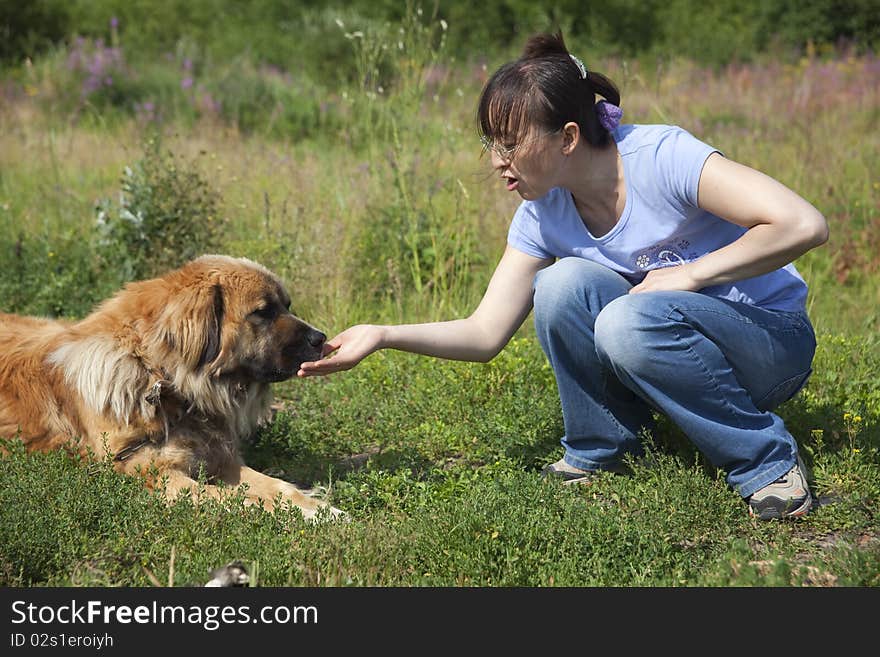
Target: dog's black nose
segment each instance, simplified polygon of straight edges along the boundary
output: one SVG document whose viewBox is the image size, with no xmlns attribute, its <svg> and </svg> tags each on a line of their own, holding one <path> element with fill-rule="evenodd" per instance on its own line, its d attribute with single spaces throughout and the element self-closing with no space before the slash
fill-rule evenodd
<svg viewBox="0 0 880 657">
<path fill-rule="evenodd" d="M 326 339 L 326 335 L 319 331 L 314 329 L 310 329 L 307 335 L 307 340 L 310 345 L 316 348 L 320 348 L 324 343 Z"/>
</svg>

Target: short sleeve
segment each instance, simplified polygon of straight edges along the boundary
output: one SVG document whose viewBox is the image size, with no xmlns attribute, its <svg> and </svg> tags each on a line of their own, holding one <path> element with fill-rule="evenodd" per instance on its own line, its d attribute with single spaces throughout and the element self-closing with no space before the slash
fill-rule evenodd
<svg viewBox="0 0 880 657">
<path fill-rule="evenodd" d="M 543 240 L 541 236 L 539 222 L 530 203 L 523 201 L 514 215 L 509 228 L 507 241 L 510 246 L 528 255 L 543 259 L 552 256 L 543 245 Z"/>
<path fill-rule="evenodd" d="M 696 138 L 684 129 L 674 127 L 665 134 L 657 145 L 656 158 L 657 175 L 663 189 L 681 209 L 698 207 L 699 182 L 704 164 L 711 154 L 720 151 Z"/>
</svg>

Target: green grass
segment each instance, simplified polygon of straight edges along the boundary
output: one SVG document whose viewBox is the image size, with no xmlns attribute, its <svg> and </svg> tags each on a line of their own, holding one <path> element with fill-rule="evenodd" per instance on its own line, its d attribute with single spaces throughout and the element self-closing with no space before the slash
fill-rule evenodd
<svg viewBox="0 0 880 657">
<path fill-rule="evenodd" d="M 296 512 L 269 514 L 234 501 L 224 506 L 181 501 L 169 508 L 132 479 L 115 474 L 108 463 L 83 464 L 60 453 L 28 455 L 14 442 L 0 477 L 0 581 L 7 585 L 166 585 L 171 567 L 176 585 L 205 583 L 209 569 L 236 559 L 244 562 L 260 586 L 790 586 L 804 585 L 873 586 L 880 584 L 880 544 L 876 514 L 880 485 L 876 413 L 863 418 L 850 436 L 842 415 L 824 440 L 801 434 L 814 475 L 814 490 L 826 504 L 797 522 L 762 522 L 749 519 L 744 503 L 728 489 L 721 476 L 671 430 L 660 430 L 651 443 L 648 460 L 634 463 L 632 476 L 607 475 L 589 486 L 567 486 L 541 479 L 539 466 L 558 457 L 559 415 L 553 382 L 533 341 L 522 337 L 489 365 L 437 362 L 400 353 L 377 354 L 352 371 L 332 378 L 291 382 L 279 386 L 284 410 L 246 449 L 247 461 L 261 469 L 322 491 L 349 514 L 351 523 L 305 524 Z M 804 402 L 786 405 L 781 412 L 797 426 L 826 426 L 826 417 Z M 821 384 L 809 391 L 823 397 Z"/>
<path fill-rule="evenodd" d="M 12 439 L 0 464 L 0 586 L 200 584 L 215 566 L 241 559 L 258 586 L 461 586 L 878 586 L 880 569 L 880 349 L 878 344 L 880 161 L 876 58 L 829 55 L 787 64 L 768 61 L 714 71 L 685 61 L 610 60 L 593 65 L 621 83 L 627 122 L 676 122 L 744 163 L 760 168 L 799 191 L 825 213 L 831 226 L 830 242 L 796 262 L 810 286 L 809 311 L 820 336 L 813 377 L 803 391 L 779 410 L 803 450 L 821 506 L 797 522 L 758 522 L 680 432 L 661 419 L 646 461 L 634 463 L 632 476 L 606 476 L 587 487 L 569 487 L 540 479 L 540 468 L 560 457 L 561 419 L 554 379 L 528 321 L 500 355 L 488 364 L 446 362 L 394 352 L 376 353 L 351 372 L 276 385 L 282 409 L 243 449 L 248 464 L 322 493 L 350 515 L 351 523 L 305 524 L 296 513 L 266 513 L 237 502 L 166 505 L 105 462 L 82 463 L 63 454 L 28 454 Z M 444 57 L 436 26 L 403 22 L 405 49 L 381 50 L 388 26 L 350 43 L 357 63 L 349 85 L 287 79 L 243 60 L 234 63 L 236 85 L 221 85 L 232 65 L 200 63 L 199 75 L 238 115 L 195 110 L 180 93 L 178 61 L 130 70 L 140 98 L 168 99 L 162 123 L 151 122 L 117 96 L 80 105 L 62 51 L 11 72 L 0 108 L 0 311 L 81 318 L 125 278 L 127 236 L 112 259 L 96 221 L 98 204 L 121 214 L 125 168 L 165 161 L 144 146 L 145 134 L 157 134 L 178 168 L 157 178 L 166 190 L 159 202 L 141 193 L 145 207 L 169 210 L 153 237 L 167 256 L 171 224 L 202 240 L 189 219 L 216 209 L 222 235 L 205 247 L 254 259 L 276 271 L 288 285 L 296 312 L 331 335 L 355 322 L 429 321 L 462 316 L 475 307 L 499 256 L 517 199 L 498 189 L 477 144 L 472 106 L 487 72 L 478 64 Z M 284 107 L 275 113 L 245 103 L 256 93 Z M 396 83 L 380 90 L 373 71 Z M 195 181 L 188 194 L 177 183 Z"/>
</svg>

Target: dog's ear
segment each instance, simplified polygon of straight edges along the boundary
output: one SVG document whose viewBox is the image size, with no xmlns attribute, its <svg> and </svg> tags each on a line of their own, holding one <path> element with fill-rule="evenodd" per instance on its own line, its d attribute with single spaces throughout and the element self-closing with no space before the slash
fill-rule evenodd
<svg viewBox="0 0 880 657">
<path fill-rule="evenodd" d="M 193 372 L 210 368 L 222 352 L 223 326 L 226 313 L 226 306 L 222 284 L 217 281 L 195 281 L 185 269 L 168 275 L 164 278 L 138 283 L 128 287 L 130 302 L 134 304 L 140 301 L 141 305 L 135 312 L 142 314 L 144 346 L 152 356 L 156 366 L 168 366 L 172 371 L 178 363 Z"/>
<path fill-rule="evenodd" d="M 213 287 L 213 299 L 211 305 L 206 309 L 205 326 L 205 342 L 196 367 L 200 369 L 217 360 L 221 352 L 221 337 L 225 308 L 222 287 L 216 283 Z"/>
</svg>

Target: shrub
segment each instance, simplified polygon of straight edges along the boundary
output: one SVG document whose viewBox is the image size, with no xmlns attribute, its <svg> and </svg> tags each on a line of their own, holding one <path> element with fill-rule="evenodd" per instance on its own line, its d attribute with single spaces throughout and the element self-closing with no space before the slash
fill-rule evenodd
<svg viewBox="0 0 880 657">
<path fill-rule="evenodd" d="M 15 0 L 0 0 L 0 61 L 5 60 L 20 61 L 26 57 L 34 55 L 62 39 L 71 27 L 71 18 L 67 3 L 48 0 L 30 0 L 26 3 Z"/>
<path fill-rule="evenodd" d="M 216 248 L 223 222 L 219 215 L 221 198 L 194 165 L 162 150 L 157 137 L 146 140 L 144 157 L 132 167 L 126 167 L 122 181 L 122 190 L 117 204 L 107 198 L 97 203 L 96 250 L 100 258 L 120 275 L 120 282 L 154 276 L 168 269 L 174 268 L 199 255 Z"/>
</svg>

